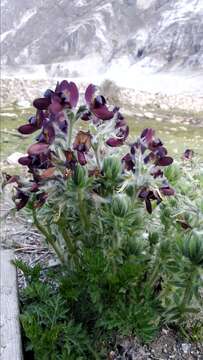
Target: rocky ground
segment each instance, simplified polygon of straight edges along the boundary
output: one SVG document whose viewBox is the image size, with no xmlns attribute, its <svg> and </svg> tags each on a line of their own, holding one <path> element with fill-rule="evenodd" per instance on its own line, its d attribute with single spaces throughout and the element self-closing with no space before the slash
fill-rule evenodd
<svg viewBox="0 0 203 360">
<path fill-rule="evenodd" d="M 178 109 L 181 110 L 185 110 L 191 112 L 203 112 L 203 96 L 197 94 L 195 95 L 182 94 L 168 95 L 163 93 L 148 92 L 130 88 L 120 88 L 113 82 L 109 80 L 105 80 L 101 85 L 105 95 L 108 96 L 118 103 L 118 102 L 124 104 L 126 108 L 132 109 L 136 105 L 147 107 L 147 106 L 164 111 L 169 111 Z M 1 88 L 0 101 L 4 106 L 8 106 L 12 104 L 23 105 L 27 106 L 31 105 L 34 98 L 42 95 L 47 88 L 54 88 L 57 80 L 55 79 L 47 79 L 37 80 L 14 78 L 5 78 L 1 80 Z M 76 78 L 75 80 L 79 86 L 82 93 L 88 84 L 88 83 Z"/>
</svg>

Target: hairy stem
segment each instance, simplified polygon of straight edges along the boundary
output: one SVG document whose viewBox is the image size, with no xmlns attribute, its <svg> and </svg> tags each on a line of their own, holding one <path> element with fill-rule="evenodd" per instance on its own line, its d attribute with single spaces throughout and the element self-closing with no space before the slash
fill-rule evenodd
<svg viewBox="0 0 203 360">
<path fill-rule="evenodd" d="M 97 165 L 100 171 L 101 168 L 101 165 L 99 155 L 99 148 L 98 145 L 95 149 L 94 147 L 94 151 Z"/>
<path fill-rule="evenodd" d="M 148 279 L 148 283 L 150 288 L 153 288 L 155 284 L 157 279 L 159 276 L 160 268 L 160 264 L 158 260 L 157 260 L 155 265 L 154 268 L 154 269 Z"/>
<path fill-rule="evenodd" d="M 83 193 L 81 189 L 78 189 L 78 202 L 80 218 L 82 224 L 86 230 L 88 230 L 90 226 L 89 221 L 86 210 L 84 207 L 83 198 Z"/>
<path fill-rule="evenodd" d="M 68 129 L 68 136 L 67 145 L 69 149 L 71 145 L 72 134 L 73 130 L 73 121 L 70 119 L 68 123 L 69 124 Z"/>
<path fill-rule="evenodd" d="M 190 302 L 191 298 L 191 292 L 192 286 L 194 282 L 194 278 L 196 274 L 196 267 L 193 267 L 191 270 L 191 272 L 187 282 L 187 285 L 184 292 L 181 304 L 182 307 L 184 308 L 188 306 Z"/>
<path fill-rule="evenodd" d="M 45 237 L 47 241 L 53 248 L 60 261 L 61 261 L 64 265 L 65 261 L 63 254 L 62 254 L 60 249 L 58 248 L 57 243 L 56 243 L 51 235 L 39 221 L 37 218 L 36 211 L 36 209 L 33 209 L 32 211 L 34 223 L 35 225 L 38 229 Z"/>
<path fill-rule="evenodd" d="M 71 256 L 75 266 L 77 269 L 79 266 L 79 259 L 77 254 L 77 250 L 75 245 L 72 241 L 71 237 L 68 234 L 67 230 L 63 228 L 61 229 L 61 233 L 63 237 L 65 242 L 68 249 L 68 251 L 70 255 Z"/>
</svg>

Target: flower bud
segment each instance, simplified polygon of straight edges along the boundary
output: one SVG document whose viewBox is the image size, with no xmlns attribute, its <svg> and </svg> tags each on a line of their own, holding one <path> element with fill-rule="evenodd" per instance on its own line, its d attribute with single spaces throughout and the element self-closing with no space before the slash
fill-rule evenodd
<svg viewBox="0 0 203 360">
<path fill-rule="evenodd" d="M 87 182 L 88 177 L 87 173 L 87 169 L 79 164 L 78 164 L 75 169 L 73 175 L 73 181 L 76 186 L 80 188 L 86 187 L 85 186 Z"/>
<path fill-rule="evenodd" d="M 112 206 L 112 211 L 115 216 L 120 217 L 120 218 L 125 217 L 128 212 L 129 207 L 130 203 L 129 198 L 126 194 L 118 194 L 113 197 Z"/>
<path fill-rule="evenodd" d="M 105 176 L 109 179 L 115 179 L 120 175 L 121 171 L 121 164 L 120 160 L 116 157 L 114 156 L 110 156 L 112 157 L 105 158 L 103 164 L 103 169 L 104 176 Z"/>
<path fill-rule="evenodd" d="M 196 265 L 203 266 L 203 239 L 202 234 L 196 233 L 198 232 L 193 232 L 192 235 L 191 235 L 185 239 L 182 240 L 181 245 L 181 250 L 183 255 L 189 259 L 192 263 Z"/>
</svg>

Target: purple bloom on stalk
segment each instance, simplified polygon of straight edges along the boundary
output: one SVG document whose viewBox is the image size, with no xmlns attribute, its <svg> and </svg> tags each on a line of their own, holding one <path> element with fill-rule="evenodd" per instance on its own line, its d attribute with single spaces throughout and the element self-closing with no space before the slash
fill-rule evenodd
<svg viewBox="0 0 203 360">
<path fill-rule="evenodd" d="M 31 116 L 28 121 L 29 121 L 29 123 L 21 126 L 18 129 L 18 131 L 22 134 L 26 134 L 24 135 L 31 134 L 41 128 L 46 118 L 45 113 L 41 110 L 37 110 L 36 114 L 35 116 Z"/>
<path fill-rule="evenodd" d="M 16 194 L 13 198 L 13 200 L 15 203 L 17 211 L 18 211 L 24 207 L 25 207 L 27 203 L 29 200 L 29 195 L 24 193 L 21 189 L 18 188 L 16 192 Z"/>
<path fill-rule="evenodd" d="M 161 203 L 162 200 L 158 192 L 158 191 L 146 188 L 147 187 L 143 187 L 139 192 L 138 197 L 141 199 L 145 201 L 146 208 L 149 214 L 153 213 L 152 212 L 152 206 L 151 202 L 152 200 L 156 200 L 157 205 Z"/>
<path fill-rule="evenodd" d="M 52 113 L 55 114 L 61 111 L 65 108 L 67 108 L 71 109 L 76 107 L 79 99 L 79 94 L 78 89 L 75 83 L 74 82 L 70 82 L 70 84 L 67 80 L 63 80 L 61 83 L 57 83 L 55 90 L 55 91 L 48 89 L 45 93 L 43 98 L 39 98 L 34 100 L 33 104 L 37 109 L 42 110 L 48 110 Z"/>
<path fill-rule="evenodd" d="M 125 119 L 121 113 L 119 112 L 117 107 L 115 111 L 117 112 L 116 116 L 117 116 L 115 129 L 117 129 L 116 136 L 117 137 L 112 137 L 107 140 L 107 145 L 114 147 L 122 146 L 127 138 L 129 134 L 129 128 L 127 124 L 126 123 Z"/>
<path fill-rule="evenodd" d="M 132 157 L 130 153 L 126 154 L 122 159 L 122 164 L 124 165 L 124 169 L 126 169 L 128 171 L 132 170 L 133 171 L 135 166 L 135 162 L 132 159 Z"/>
<path fill-rule="evenodd" d="M 78 160 L 81 165 L 85 165 L 87 163 L 85 155 L 89 150 L 91 146 L 91 139 L 92 137 L 90 133 L 89 132 L 79 131 L 76 137 L 73 145 L 73 149 L 77 151 L 77 154 Z"/>
<path fill-rule="evenodd" d="M 194 151 L 191 149 L 186 149 L 184 152 L 183 157 L 182 155 L 183 160 L 191 160 L 192 159 L 194 155 Z"/>
<path fill-rule="evenodd" d="M 162 195 L 169 196 L 171 196 L 175 195 L 175 190 L 172 188 L 167 184 L 163 184 L 162 187 L 159 188 L 160 191 Z"/>
<path fill-rule="evenodd" d="M 50 155 L 50 153 L 45 154 L 41 153 L 42 154 L 34 155 L 35 154 L 21 157 L 18 161 L 21 165 L 26 166 L 31 170 L 36 169 L 46 169 L 52 166 Z"/>
<path fill-rule="evenodd" d="M 83 114 L 82 119 L 86 121 L 90 120 L 92 116 L 92 114 L 98 118 L 102 120 L 109 120 L 113 118 L 115 113 L 114 111 L 110 111 L 107 106 L 106 103 L 106 99 L 102 96 L 98 96 L 94 97 L 95 93 L 97 89 L 95 85 L 91 84 L 87 87 L 87 88 L 85 92 L 85 99 L 88 106 L 89 110 Z"/>
</svg>

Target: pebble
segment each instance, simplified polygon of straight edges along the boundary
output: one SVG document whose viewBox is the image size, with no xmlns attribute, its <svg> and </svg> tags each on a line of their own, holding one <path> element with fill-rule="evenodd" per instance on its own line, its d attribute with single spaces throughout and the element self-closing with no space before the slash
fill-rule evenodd
<svg viewBox="0 0 203 360">
<path fill-rule="evenodd" d="M 185 354 L 189 352 L 191 347 L 191 345 L 186 343 L 184 343 L 181 345 L 183 353 L 185 353 Z"/>
</svg>

